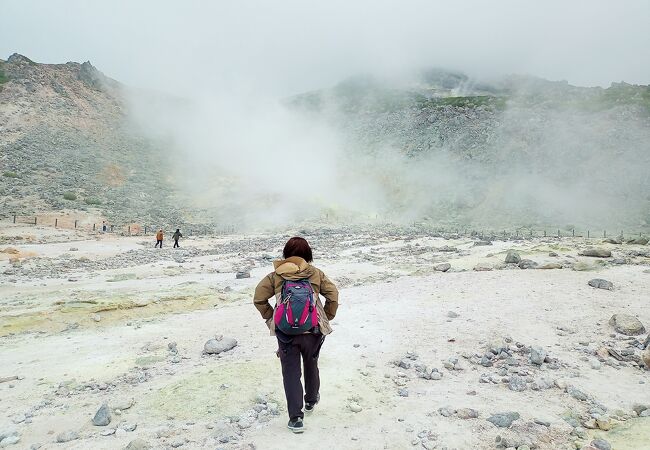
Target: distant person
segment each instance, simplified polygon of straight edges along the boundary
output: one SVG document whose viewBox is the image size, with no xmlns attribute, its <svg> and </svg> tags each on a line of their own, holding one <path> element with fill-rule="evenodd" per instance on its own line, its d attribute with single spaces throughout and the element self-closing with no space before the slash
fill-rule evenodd
<svg viewBox="0 0 650 450">
<path fill-rule="evenodd" d="M 161 228 L 156 234 L 156 239 L 157 241 L 155 247 L 161 246 L 159 247 L 162 248 L 163 244 L 163 240 L 164 236 L 163 231 Z"/>
<path fill-rule="evenodd" d="M 172 237 L 174 241 L 173 249 L 174 248 L 178 248 L 179 246 L 178 242 L 181 237 L 183 237 L 183 236 L 178 228 L 173 235 Z"/>
<path fill-rule="evenodd" d="M 102 230 L 105 234 L 107 231 L 107 225 L 105 221 L 102 221 Z"/>
<path fill-rule="evenodd" d="M 333 332 L 329 322 L 335 317 L 338 306 L 338 290 L 322 271 L 311 265 L 312 259 L 312 251 L 307 241 L 299 237 L 293 237 L 286 244 L 283 251 L 283 260 L 274 261 L 275 271 L 264 277 L 256 287 L 253 301 L 273 335 L 277 337 L 279 349 L 277 353 L 281 361 L 283 381 L 289 418 L 288 428 L 295 433 L 304 432 L 303 389 L 301 381 L 301 357 L 304 370 L 305 387 L 304 400 L 304 412 L 311 412 L 319 401 L 320 381 L 318 363 L 319 354 L 326 335 Z M 276 303 L 274 309 L 267 301 L 275 295 Z M 323 294 L 326 300 L 324 307 L 318 295 Z"/>
</svg>

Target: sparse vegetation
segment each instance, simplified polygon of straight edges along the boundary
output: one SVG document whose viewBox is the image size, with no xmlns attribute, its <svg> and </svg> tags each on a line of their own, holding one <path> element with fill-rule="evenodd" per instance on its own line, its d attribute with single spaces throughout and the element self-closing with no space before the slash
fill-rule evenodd
<svg viewBox="0 0 650 450">
<path fill-rule="evenodd" d="M 0 84 L 3 84 L 9 81 L 9 79 L 6 75 L 2 69 L 0 69 Z"/>
<path fill-rule="evenodd" d="M 4 177 L 11 178 L 18 178 L 18 174 L 16 172 L 10 171 L 5 171 L 3 174 Z"/>
<path fill-rule="evenodd" d="M 88 205 L 100 205 L 102 204 L 101 200 L 98 199 L 93 197 L 88 197 L 90 198 L 85 198 L 84 202 Z"/>
<path fill-rule="evenodd" d="M 66 200 L 73 201 L 77 199 L 77 195 L 75 193 L 71 192 L 66 192 L 63 194 L 63 198 Z"/>
</svg>

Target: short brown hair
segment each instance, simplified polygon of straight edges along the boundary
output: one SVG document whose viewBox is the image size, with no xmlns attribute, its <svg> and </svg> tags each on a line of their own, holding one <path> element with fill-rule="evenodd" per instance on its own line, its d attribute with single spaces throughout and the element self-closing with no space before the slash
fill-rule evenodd
<svg viewBox="0 0 650 450">
<path fill-rule="evenodd" d="M 304 238 L 298 237 L 293 237 L 287 241 L 283 250 L 283 257 L 286 259 L 293 256 L 297 256 L 302 258 L 308 262 L 313 262 L 312 250 L 308 243 Z"/>
</svg>

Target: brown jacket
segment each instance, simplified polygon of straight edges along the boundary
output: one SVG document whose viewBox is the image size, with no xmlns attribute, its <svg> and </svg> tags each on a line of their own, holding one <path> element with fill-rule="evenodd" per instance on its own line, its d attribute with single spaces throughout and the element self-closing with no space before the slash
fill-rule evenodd
<svg viewBox="0 0 650 450">
<path fill-rule="evenodd" d="M 163 240 L 163 233 L 162 231 L 158 231 L 156 235 L 156 239 L 159 240 Z"/>
<path fill-rule="evenodd" d="M 269 327 L 271 335 L 275 335 L 275 325 L 273 319 L 274 308 L 267 301 L 275 295 L 277 304 L 281 294 L 283 280 L 291 280 L 308 279 L 313 287 L 316 295 L 316 301 L 319 319 L 319 326 L 322 334 L 326 335 L 333 332 L 329 322 L 335 317 L 338 306 L 338 291 L 336 287 L 323 272 L 299 257 L 291 257 L 284 260 L 274 261 L 275 272 L 270 273 L 261 280 L 255 290 L 253 302 Z M 318 294 L 325 296 L 326 301 L 324 307 Z"/>
</svg>

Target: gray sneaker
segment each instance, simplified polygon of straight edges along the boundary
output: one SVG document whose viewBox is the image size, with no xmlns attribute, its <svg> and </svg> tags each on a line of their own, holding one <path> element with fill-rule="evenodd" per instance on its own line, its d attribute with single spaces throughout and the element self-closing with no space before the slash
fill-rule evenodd
<svg viewBox="0 0 650 450">
<path fill-rule="evenodd" d="M 302 418 L 298 417 L 294 419 L 291 419 L 288 423 L 288 428 L 294 433 L 300 433 L 304 432 L 304 427 Z"/>
<path fill-rule="evenodd" d="M 305 412 L 312 412 L 318 403 L 320 399 L 320 394 L 318 394 L 316 401 L 312 403 L 308 402 L 305 403 Z"/>
</svg>

